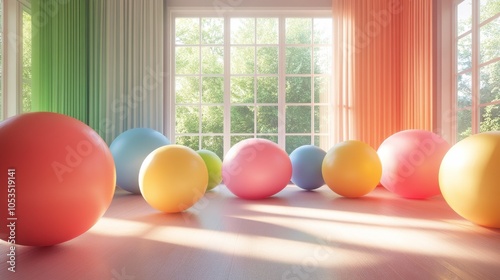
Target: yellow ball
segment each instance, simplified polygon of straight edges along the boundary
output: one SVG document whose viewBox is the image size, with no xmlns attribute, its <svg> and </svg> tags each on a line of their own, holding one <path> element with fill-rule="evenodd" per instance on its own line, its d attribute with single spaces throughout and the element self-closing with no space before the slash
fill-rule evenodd
<svg viewBox="0 0 500 280">
<path fill-rule="evenodd" d="M 142 163 L 139 174 L 139 184 L 141 193 L 148 204 L 157 210 L 168 213 L 175 213 L 184 211 L 194 205 L 205 193 L 206 187 L 208 183 L 208 172 L 204 161 L 201 156 L 191 149 L 187 147 L 179 145 L 168 145 L 159 148 L 150 153 Z"/>
<path fill-rule="evenodd" d="M 373 148 L 364 142 L 353 140 L 349 140 L 337 144 L 328 151 L 322 163 L 322 174 L 325 182 L 332 191 L 342 196 L 354 198 L 363 196 L 375 189 L 381 179 L 382 171 L 382 165 L 377 153 Z"/>
<path fill-rule="evenodd" d="M 439 172 L 439 179 L 440 187 L 443 197 L 452 209 L 464 218 L 476 224 L 488 227 L 500 228 L 500 131 L 495 132 L 487 132 L 470 136 L 454 145 L 447 153 L 443 159 Z"/>
</svg>

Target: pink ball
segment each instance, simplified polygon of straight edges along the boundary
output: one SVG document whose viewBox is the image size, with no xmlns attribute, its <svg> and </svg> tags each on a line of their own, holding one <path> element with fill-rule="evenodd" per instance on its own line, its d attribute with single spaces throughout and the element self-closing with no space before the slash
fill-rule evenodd
<svg viewBox="0 0 500 280">
<path fill-rule="evenodd" d="M 440 165 L 445 155 L 451 146 L 442 138 L 438 135 L 429 131 L 419 130 L 406 130 L 395 133 L 389 137 L 382 143 L 377 152 L 382 162 L 382 177 L 380 183 L 388 190 L 404 198 L 419 199 L 428 198 L 440 194 L 438 177 Z"/>
<path fill-rule="evenodd" d="M 223 161 L 222 170 L 223 182 L 232 193 L 237 196 L 244 199 L 262 199 L 273 195 L 285 188 L 290 181 L 292 174 L 292 165 L 287 153 L 283 150 L 275 143 L 265 139 L 254 138 L 244 140 L 233 146 L 228 152 Z"/>
</svg>

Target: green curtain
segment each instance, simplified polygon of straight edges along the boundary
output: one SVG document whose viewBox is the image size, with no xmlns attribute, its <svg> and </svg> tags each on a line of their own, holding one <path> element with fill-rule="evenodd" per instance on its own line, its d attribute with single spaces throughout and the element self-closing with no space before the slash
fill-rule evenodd
<svg viewBox="0 0 500 280">
<path fill-rule="evenodd" d="M 31 4 L 32 14 L 32 75 L 32 97 L 33 111 L 45 111 L 56 112 L 68 115 L 87 123 L 89 118 L 89 93 L 89 5 L 88 0 L 32 0 Z"/>
</svg>

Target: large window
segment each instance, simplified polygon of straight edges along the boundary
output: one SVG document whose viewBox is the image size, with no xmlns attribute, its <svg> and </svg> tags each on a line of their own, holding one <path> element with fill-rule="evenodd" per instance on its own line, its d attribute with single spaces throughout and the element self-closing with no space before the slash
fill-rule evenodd
<svg viewBox="0 0 500 280">
<path fill-rule="evenodd" d="M 186 145 L 194 149 L 210 149 L 222 157 L 231 146 L 244 139 L 257 137 L 268 139 L 277 143 L 289 153 L 301 145 L 314 144 L 325 149 L 329 148 L 329 103 L 331 74 L 332 32 L 332 18 L 271 16 L 255 17 L 199 17 L 173 16 L 173 61 L 172 90 L 175 94 L 172 108 L 175 112 L 175 119 L 173 131 L 176 143 Z"/>
<path fill-rule="evenodd" d="M 456 57 L 457 117 L 457 141 L 473 134 L 486 131 L 500 130 L 500 0 L 464 0 L 457 2 L 456 17 L 457 22 L 456 35 Z"/>
</svg>

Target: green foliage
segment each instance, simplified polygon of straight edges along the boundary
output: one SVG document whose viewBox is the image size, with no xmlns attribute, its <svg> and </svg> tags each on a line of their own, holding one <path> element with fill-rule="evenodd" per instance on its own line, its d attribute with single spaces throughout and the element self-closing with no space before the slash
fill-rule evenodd
<svg viewBox="0 0 500 280">
<path fill-rule="evenodd" d="M 32 106 L 31 97 L 32 89 L 31 85 L 32 77 L 32 42 L 31 38 L 32 34 L 31 14 L 26 11 L 23 11 L 22 16 L 22 75 L 22 112 L 30 112 Z"/>
</svg>

